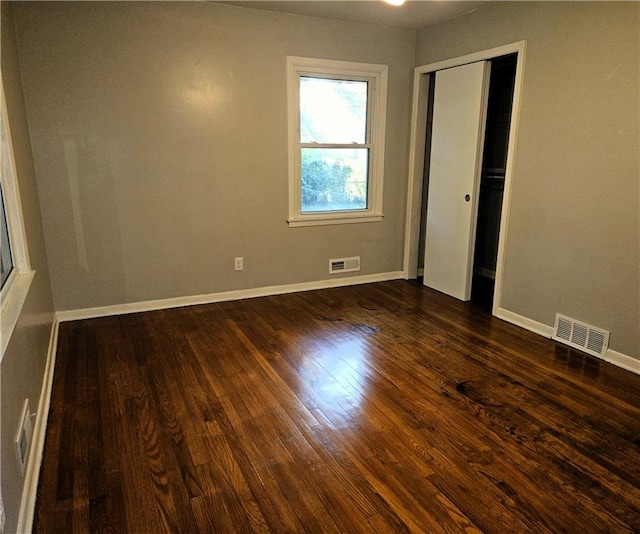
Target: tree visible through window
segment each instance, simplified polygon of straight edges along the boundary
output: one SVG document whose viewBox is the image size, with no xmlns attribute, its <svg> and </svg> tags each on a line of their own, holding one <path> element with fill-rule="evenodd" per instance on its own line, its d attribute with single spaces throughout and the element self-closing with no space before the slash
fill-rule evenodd
<svg viewBox="0 0 640 534">
<path fill-rule="evenodd" d="M 357 222 L 350 219 L 368 217 L 372 221 L 381 219 L 381 202 L 386 90 L 386 66 L 289 57 L 289 77 L 290 175 L 290 225 L 304 221 L 312 221 L 317 224 L 338 219 L 349 219 L 342 222 Z"/>
<path fill-rule="evenodd" d="M 367 178 L 369 149 L 366 145 L 367 119 L 368 82 L 301 77 L 300 82 L 300 136 L 302 145 L 301 158 L 301 212 L 311 212 L 367 209 Z"/>
</svg>

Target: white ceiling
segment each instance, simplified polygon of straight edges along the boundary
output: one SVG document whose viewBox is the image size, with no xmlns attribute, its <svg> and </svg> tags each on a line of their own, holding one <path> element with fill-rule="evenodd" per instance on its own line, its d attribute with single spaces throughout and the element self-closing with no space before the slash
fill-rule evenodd
<svg viewBox="0 0 640 534">
<path fill-rule="evenodd" d="M 238 0 L 234 1 L 221 1 L 220 3 L 252 8 L 357 22 L 369 23 L 413 29 L 421 29 L 428 26 L 435 25 L 477 9 L 488 2 L 484 1 L 438 0 L 409 0 L 403 5 L 398 7 L 389 5 L 380 0 L 300 0 L 296 1 L 282 0 Z"/>
</svg>

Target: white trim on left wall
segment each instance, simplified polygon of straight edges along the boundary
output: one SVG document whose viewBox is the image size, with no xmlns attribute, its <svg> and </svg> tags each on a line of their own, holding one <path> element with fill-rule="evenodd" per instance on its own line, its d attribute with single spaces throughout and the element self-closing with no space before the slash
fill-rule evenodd
<svg viewBox="0 0 640 534">
<path fill-rule="evenodd" d="M 43 380 L 33 432 L 33 437 L 28 456 L 17 528 L 17 532 L 22 533 L 32 532 L 40 471 L 43 455 L 51 397 L 57 346 L 59 322 L 55 315 L 51 330 L 47 358 Z"/>
</svg>

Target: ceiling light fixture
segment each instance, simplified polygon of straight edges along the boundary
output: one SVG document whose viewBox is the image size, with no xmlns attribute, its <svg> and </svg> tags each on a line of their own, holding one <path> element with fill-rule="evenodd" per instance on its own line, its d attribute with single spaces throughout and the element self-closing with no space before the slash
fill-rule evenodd
<svg viewBox="0 0 640 534">
<path fill-rule="evenodd" d="M 384 0 L 385 3 L 395 6 L 400 6 L 404 4 L 405 2 L 405 0 Z"/>
</svg>

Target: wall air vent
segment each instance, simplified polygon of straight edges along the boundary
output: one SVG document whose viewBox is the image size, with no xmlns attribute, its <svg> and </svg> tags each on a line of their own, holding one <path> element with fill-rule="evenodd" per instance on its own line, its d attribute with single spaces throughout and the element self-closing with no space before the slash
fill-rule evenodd
<svg viewBox="0 0 640 534">
<path fill-rule="evenodd" d="M 351 272 L 360 270 L 360 256 L 347 258 L 329 259 L 329 274 L 334 274 L 342 272 Z"/>
<path fill-rule="evenodd" d="M 556 314 L 554 329 L 552 339 L 596 356 L 601 357 L 605 356 L 608 345 L 610 332 L 559 314 Z"/>
<path fill-rule="evenodd" d="M 29 401 L 27 398 L 24 402 L 23 408 L 18 429 L 14 443 L 21 476 L 24 476 L 28 452 L 31 441 L 32 433 L 32 425 L 31 418 L 36 414 L 32 414 L 30 408 Z"/>
</svg>

